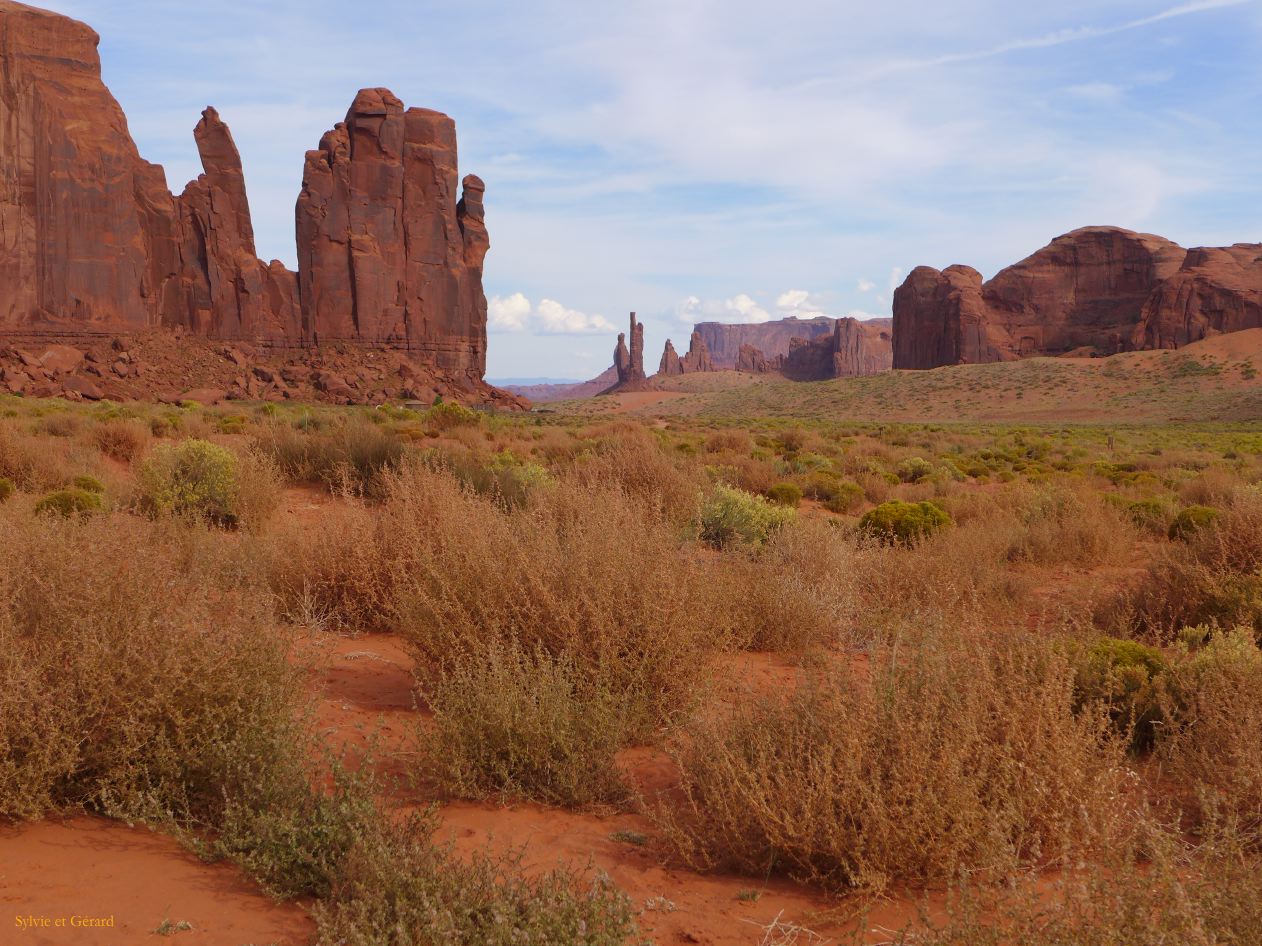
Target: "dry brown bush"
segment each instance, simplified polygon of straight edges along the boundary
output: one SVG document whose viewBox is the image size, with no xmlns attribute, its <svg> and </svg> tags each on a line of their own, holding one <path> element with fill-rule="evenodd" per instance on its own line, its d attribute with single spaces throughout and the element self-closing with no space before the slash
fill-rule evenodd
<svg viewBox="0 0 1262 946">
<path fill-rule="evenodd" d="M 0 510 L 0 547 L 23 567 L 0 570 L 0 817 L 36 818 L 49 811 L 78 807 L 139 818 L 214 821 L 234 772 L 248 768 L 248 760 L 279 741 L 291 741 L 297 681 L 286 661 L 286 640 L 271 627 L 268 599 L 243 562 L 231 559 L 211 534 L 170 523 L 154 524 L 120 514 L 79 521 L 39 518 L 7 506 Z"/>
<path fill-rule="evenodd" d="M 91 437 L 97 448 L 105 455 L 124 463 L 129 463 L 145 451 L 151 440 L 151 433 L 148 425 L 138 420 L 116 418 L 103 421 L 95 425 L 91 431 Z"/>
<path fill-rule="evenodd" d="M 1228 628 L 1243 624 L 1262 632 L 1262 491 L 1252 486 L 1236 489 L 1228 507 L 1212 526 L 1198 530 L 1186 541 L 1173 542 L 1156 553 L 1143 580 L 1104 609 L 1100 619 L 1107 624 L 1128 624 L 1148 634 L 1168 638 L 1185 626 L 1207 624 Z"/>
<path fill-rule="evenodd" d="M 1163 711 L 1170 725 L 1161 732 L 1158 749 L 1165 774 L 1181 789 L 1184 806 L 1202 823 L 1228 818 L 1248 831 L 1262 834 L 1262 656 L 1251 628 L 1214 634 L 1206 645 L 1175 664 Z"/>
<path fill-rule="evenodd" d="M 704 557 L 652 512 L 657 509 L 617 485 L 588 486 L 567 479 L 533 494 L 530 502 L 511 510 L 463 488 L 448 474 L 418 465 L 389 478 L 379 537 L 380 555 L 392 574 L 391 620 L 416 648 L 425 667 L 443 668 L 497 641 L 571 657 L 579 669 L 623 697 L 631 707 L 629 728 L 640 736 L 678 716 L 697 699 L 705 658 L 727 635 Z"/>
<path fill-rule="evenodd" d="M 614 484 L 640 504 L 644 510 L 675 522 L 685 522 L 695 514 L 705 480 L 699 465 L 692 459 L 669 455 L 643 427 L 635 425 L 630 430 L 617 426 L 602 438 L 595 456 L 574 466 L 573 474 L 578 481 L 594 489 Z"/>
<path fill-rule="evenodd" d="M 68 481 L 77 464 L 72 446 L 64 440 L 55 440 L 25 430 L 15 421 L 0 418 L 0 476 L 10 479 L 21 489 L 32 492 L 41 492 L 57 488 Z"/>
<path fill-rule="evenodd" d="M 1045 642 L 1025 636 L 983 637 L 941 628 L 880 653 L 867 674 L 838 661 L 790 695 L 774 695 L 738 705 L 729 717 L 700 717 L 690 724 L 677 752 L 683 800 L 661 801 L 657 815 L 680 855 L 696 867 L 736 869 L 754 875 L 785 874 L 829 887 L 880 887 L 892 881 L 941 882 L 961 873 L 996 879 L 1024 866 L 1051 863 L 1100 833 L 1117 811 L 1126 782 L 1120 748 L 1101 716 L 1073 713 L 1072 670 Z"/>
</svg>

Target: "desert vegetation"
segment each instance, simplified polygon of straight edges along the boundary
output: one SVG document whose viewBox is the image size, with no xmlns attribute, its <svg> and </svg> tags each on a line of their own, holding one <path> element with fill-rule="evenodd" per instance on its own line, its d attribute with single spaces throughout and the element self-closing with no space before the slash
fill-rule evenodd
<svg viewBox="0 0 1262 946">
<path fill-rule="evenodd" d="M 1248 428 L 867 424 L 805 419 L 685 416 L 653 424 L 562 415 L 493 416 L 442 403 L 428 410 L 275 406 L 124 406 L 0 400 L 0 545 L 19 566 L 0 571 L 0 818 L 20 822 L 78 810 L 147 824 L 177 836 L 205 857 L 232 860 L 272 894 L 311 902 L 319 943 L 640 943 L 672 896 L 633 899 L 593 865 L 492 846 L 457 851 L 442 838 L 450 806 L 536 805 L 586 818 L 634 817 L 619 843 L 683 870 L 740 876 L 741 904 L 757 908 L 760 884 L 791 880 L 825 905 L 874 894 L 945 898 L 945 913 L 906 919 L 905 943 L 1247 943 L 1262 931 L 1262 649 L 1262 438 Z M 312 690 L 311 641 L 370 635 L 396 640 L 412 661 L 406 734 L 361 751 L 329 737 Z M 646 781 L 637 761 L 649 758 L 660 778 Z"/>
</svg>

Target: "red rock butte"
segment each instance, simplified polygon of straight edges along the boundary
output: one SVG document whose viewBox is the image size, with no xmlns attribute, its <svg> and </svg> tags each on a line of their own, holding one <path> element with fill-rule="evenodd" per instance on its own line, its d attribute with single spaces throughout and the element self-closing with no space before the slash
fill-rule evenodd
<svg viewBox="0 0 1262 946">
<path fill-rule="evenodd" d="M 1124 351 L 1178 347 L 1213 335 L 1262 326 L 1262 244 L 1187 250 L 1164 238 L 1111 227 L 1087 227 L 1065 235 L 986 282 L 974 268 L 957 264 L 941 271 L 928 267 L 915 268 L 896 292 L 893 301 L 893 367 L 922 370 L 945 365 L 1008 361 L 1030 356 L 1075 354 L 1108 355 Z"/>
<path fill-rule="evenodd" d="M 458 180 L 455 122 L 437 111 L 408 108 L 386 89 L 362 89 L 345 117 L 307 156 L 296 211 L 298 273 L 257 258 L 241 159 L 228 127 L 213 108 L 206 109 L 193 132 L 205 172 L 174 197 L 161 167 L 141 159 L 119 104 L 102 82 L 96 32 L 76 20 L 7 0 L 0 0 L 0 292 L 0 336 L 70 338 L 172 330 L 271 349 L 301 349 L 334 344 L 399 351 L 450 381 L 485 393 L 486 305 L 481 272 L 490 241 L 484 221 L 483 182 L 473 175 Z"/>
</svg>

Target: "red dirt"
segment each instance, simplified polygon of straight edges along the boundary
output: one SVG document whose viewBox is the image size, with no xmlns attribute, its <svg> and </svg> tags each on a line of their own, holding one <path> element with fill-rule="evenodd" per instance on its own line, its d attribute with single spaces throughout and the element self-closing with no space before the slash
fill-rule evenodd
<svg viewBox="0 0 1262 946">
<path fill-rule="evenodd" d="M 178 933 L 180 943 L 231 946 L 252 943 L 297 946 L 308 942 L 315 926 L 300 904 L 278 904 L 249 882 L 231 865 L 203 863 L 172 839 L 146 830 L 86 816 L 64 821 L 48 821 L 0 829 L 0 901 L 4 906 L 0 942 L 33 946 L 120 946 L 151 941 L 155 929 L 165 920 L 191 923 L 192 929 Z M 72 927 L 76 917 L 112 918 L 113 928 Z M 47 919 L 49 926 L 21 929 L 17 918 Z"/>
</svg>

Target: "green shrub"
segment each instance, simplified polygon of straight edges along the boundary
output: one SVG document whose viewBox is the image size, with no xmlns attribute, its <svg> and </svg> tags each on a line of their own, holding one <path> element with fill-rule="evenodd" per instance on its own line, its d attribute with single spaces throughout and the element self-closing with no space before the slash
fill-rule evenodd
<svg viewBox="0 0 1262 946">
<path fill-rule="evenodd" d="M 934 472 L 933 464 L 919 457 L 911 457 L 898 464 L 896 471 L 898 479 L 902 482 L 913 483 L 922 481 L 930 477 Z"/>
<path fill-rule="evenodd" d="M 755 546 L 762 545 L 768 537 L 795 517 L 794 510 L 774 505 L 764 498 L 733 487 L 718 485 L 701 506 L 699 521 L 701 539 L 716 548 L 722 548 L 741 542 Z"/>
<path fill-rule="evenodd" d="M 426 425 L 435 430 L 441 431 L 464 426 L 475 426 L 480 423 L 481 417 L 479 413 L 454 402 L 443 402 L 439 401 L 423 414 Z"/>
<path fill-rule="evenodd" d="M 1162 719 L 1161 703 L 1162 691 L 1170 668 L 1161 650 L 1130 640 L 1105 638 L 1098 641 L 1081 654 L 1075 669 L 1075 700 L 1079 707 L 1098 704 L 1104 705 L 1115 728 L 1120 734 L 1129 735 L 1134 751 L 1150 748 Z"/>
<path fill-rule="evenodd" d="M 52 492 L 41 498 L 35 505 L 35 513 L 40 514 L 54 514 L 68 518 L 72 516 L 85 516 L 100 511 L 102 507 L 102 500 L 98 493 L 75 488 L 70 488 Z"/>
<path fill-rule="evenodd" d="M 175 445 L 159 445 L 144 463 L 139 476 L 141 504 L 150 514 L 188 516 L 227 526 L 237 524 L 237 514 L 234 507 L 236 480 L 236 458 L 229 449 L 203 440 L 189 439 Z"/>
<path fill-rule="evenodd" d="M 1214 524 L 1221 517 L 1221 511 L 1212 507 L 1197 505 L 1192 505 L 1184 508 L 1176 515 L 1169 528 L 1168 535 L 1170 539 L 1186 541 L 1197 532 L 1206 527 Z"/>
<path fill-rule="evenodd" d="M 1125 506 L 1127 514 L 1136 525 L 1145 530 L 1159 535 L 1168 534 L 1171 521 L 1171 511 L 1168 503 L 1159 499 L 1147 499 L 1129 503 Z"/>
<path fill-rule="evenodd" d="M 909 544 L 929 536 L 953 524 L 951 516 L 939 506 L 929 501 L 910 503 L 898 500 L 893 500 L 884 503 L 865 513 L 859 524 L 861 530 L 885 542 Z"/>
<path fill-rule="evenodd" d="M 779 506 L 791 508 L 797 508 L 800 504 L 803 497 L 802 490 L 796 485 L 787 481 L 773 485 L 767 492 L 767 498 L 773 503 Z"/>
<path fill-rule="evenodd" d="M 98 479 L 90 475 L 83 474 L 75 476 L 71 483 L 72 487 L 89 493 L 102 494 L 105 492 L 105 485 Z"/>
<path fill-rule="evenodd" d="M 0 477 L 0 503 L 7 501 L 15 493 L 16 489 L 15 485 L 12 480 L 6 477 Z"/>
<path fill-rule="evenodd" d="M 844 481 L 837 484 L 834 495 L 825 502 L 826 508 L 835 513 L 842 514 L 852 512 L 862 504 L 865 498 L 865 492 L 863 488 L 854 482 Z"/>
</svg>

